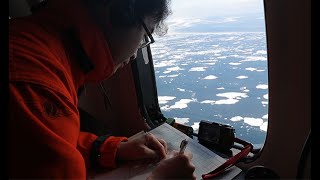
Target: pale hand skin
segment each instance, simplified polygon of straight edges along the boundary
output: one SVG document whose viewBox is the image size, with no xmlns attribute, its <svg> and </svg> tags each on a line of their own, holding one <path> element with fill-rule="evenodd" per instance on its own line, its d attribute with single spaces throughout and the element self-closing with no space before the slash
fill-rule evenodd
<svg viewBox="0 0 320 180">
<path fill-rule="evenodd" d="M 174 152 L 174 153 L 173 157 L 160 161 L 158 165 L 147 179 L 148 180 L 156 180 L 175 179 L 173 180 L 180 179 L 184 179 L 182 180 L 190 179 L 195 180 L 196 178 L 194 174 L 193 174 L 195 170 L 195 167 L 191 160 L 192 158 L 192 154 L 188 152 L 184 152 L 184 154 L 179 154 L 178 152 Z"/>
<path fill-rule="evenodd" d="M 145 160 L 147 159 L 156 162 L 160 161 L 157 166 L 152 173 L 148 178 L 148 180 L 173 179 L 196 179 L 194 175 L 195 167 L 191 160 L 192 158 L 192 154 L 186 151 L 184 154 L 180 154 L 176 151 L 170 153 L 172 157 L 169 157 L 167 146 L 166 142 L 162 139 L 156 138 L 153 134 L 149 133 L 145 133 L 143 136 L 139 136 L 124 142 L 121 142 L 117 151 L 117 160 L 125 161 L 136 160 Z"/>
<path fill-rule="evenodd" d="M 123 161 L 136 160 L 148 159 L 151 160 L 158 161 L 165 158 L 167 153 L 167 146 L 166 142 L 162 139 L 156 138 L 153 134 L 149 133 L 145 133 L 143 136 L 139 136 L 124 142 L 121 142 L 117 150 L 117 160 Z"/>
</svg>

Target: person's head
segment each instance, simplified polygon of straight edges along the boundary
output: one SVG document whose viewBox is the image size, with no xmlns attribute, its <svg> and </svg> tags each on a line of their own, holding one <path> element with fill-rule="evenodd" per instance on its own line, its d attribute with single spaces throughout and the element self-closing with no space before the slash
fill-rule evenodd
<svg viewBox="0 0 320 180">
<path fill-rule="evenodd" d="M 144 35 L 148 35 L 148 31 L 151 33 L 155 32 L 159 35 L 165 34 L 167 30 L 164 21 L 170 13 L 169 4 L 170 0 L 85 0 L 94 18 L 104 31 L 109 46 L 116 66 L 120 67 L 127 63 L 132 59 L 135 59 L 137 51 L 140 48 L 142 40 L 144 39 Z"/>
</svg>

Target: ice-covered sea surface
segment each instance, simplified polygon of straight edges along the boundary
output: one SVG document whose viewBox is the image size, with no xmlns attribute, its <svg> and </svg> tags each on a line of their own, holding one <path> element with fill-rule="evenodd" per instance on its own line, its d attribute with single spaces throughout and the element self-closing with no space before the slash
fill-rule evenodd
<svg viewBox="0 0 320 180">
<path fill-rule="evenodd" d="M 159 103 L 163 114 L 167 117 L 175 118 L 177 122 L 192 126 L 197 133 L 200 120 L 207 120 L 230 125 L 235 128 L 236 136 L 255 144 L 263 144 L 265 140 L 268 123 L 268 79 L 266 43 L 265 33 L 255 32 L 233 32 L 229 33 L 205 33 L 171 34 L 156 38 L 156 43 L 151 45 L 155 70 Z"/>
</svg>

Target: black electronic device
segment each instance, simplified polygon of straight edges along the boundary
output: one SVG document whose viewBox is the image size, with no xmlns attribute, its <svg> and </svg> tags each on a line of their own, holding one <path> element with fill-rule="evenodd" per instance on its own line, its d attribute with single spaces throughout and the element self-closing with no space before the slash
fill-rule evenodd
<svg viewBox="0 0 320 180">
<path fill-rule="evenodd" d="M 209 145 L 216 148 L 224 150 L 228 150 L 232 148 L 234 144 L 235 138 L 235 129 L 231 126 L 209 121 L 203 120 L 201 120 L 199 125 L 198 138 L 199 143 L 206 145 Z"/>
</svg>

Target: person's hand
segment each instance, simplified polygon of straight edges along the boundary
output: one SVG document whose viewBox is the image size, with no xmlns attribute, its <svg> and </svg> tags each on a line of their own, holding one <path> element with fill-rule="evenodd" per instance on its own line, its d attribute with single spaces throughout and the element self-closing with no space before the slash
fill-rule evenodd
<svg viewBox="0 0 320 180">
<path fill-rule="evenodd" d="M 166 157 L 167 151 L 167 146 L 166 142 L 162 139 L 156 138 L 153 134 L 149 133 L 145 133 L 143 136 L 139 136 L 124 142 L 121 142 L 117 150 L 117 155 L 116 153 L 117 160 L 125 161 L 132 160 L 136 160 L 149 159 L 154 161 L 158 161 Z"/>
<path fill-rule="evenodd" d="M 195 174 L 194 176 L 195 167 L 191 160 L 192 158 L 192 154 L 188 152 L 184 152 L 184 154 L 179 154 L 179 153 L 175 151 L 173 157 L 160 161 L 158 165 L 153 171 L 151 175 L 146 179 L 149 180 L 153 180 L 174 179 L 196 179 Z"/>
</svg>

